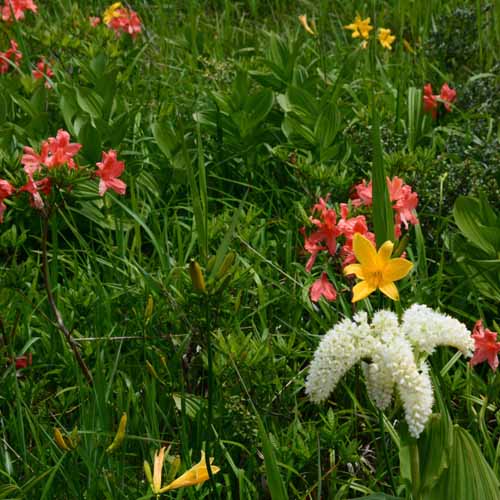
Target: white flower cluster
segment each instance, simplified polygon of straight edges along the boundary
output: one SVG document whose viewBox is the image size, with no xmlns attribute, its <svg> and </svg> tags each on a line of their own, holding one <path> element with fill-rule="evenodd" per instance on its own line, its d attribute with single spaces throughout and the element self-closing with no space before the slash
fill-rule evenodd
<svg viewBox="0 0 500 500">
<path fill-rule="evenodd" d="M 437 346 L 445 345 L 454 347 L 459 350 L 467 357 L 471 357 L 474 349 L 474 342 L 469 332 L 464 324 L 453 318 L 445 314 L 439 313 L 424 305 L 414 304 L 403 315 L 402 327 L 404 336 L 421 352 L 432 353 Z"/>
<path fill-rule="evenodd" d="M 414 351 L 430 353 L 439 345 L 449 345 L 457 348 L 466 356 L 470 356 L 473 348 L 473 342 L 466 327 L 455 319 L 439 313 L 421 305 L 414 305 L 404 313 L 401 325 L 393 312 L 383 311 L 376 312 L 370 325 L 366 313 L 358 313 L 353 320 L 346 319 L 337 324 L 323 338 L 314 355 L 306 382 L 306 392 L 315 403 L 326 400 L 341 378 L 354 364 L 363 359 L 370 359 L 370 363 L 363 362 L 362 366 L 365 376 L 369 395 L 378 407 L 383 410 L 389 406 L 396 386 L 404 407 L 406 420 L 411 434 L 418 438 L 432 412 L 433 394 L 428 365 L 424 362 L 418 364 Z"/>
</svg>

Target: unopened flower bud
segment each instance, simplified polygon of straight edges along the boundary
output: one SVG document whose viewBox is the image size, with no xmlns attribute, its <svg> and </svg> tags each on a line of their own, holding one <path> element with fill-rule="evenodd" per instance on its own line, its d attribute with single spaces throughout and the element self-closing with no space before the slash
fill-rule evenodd
<svg viewBox="0 0 500 500">
<path fill-rule="evenodd" d="M 153 478 L 151 468 L 148 462 L 146 461 L 145 460 L 143 466 L 145 475 L 147 480 L 150 485 L 153 485 Z"/>
<path fill-rule="evenodd" d="M 148 297 L 148 299 L 145 310 L 145 319 L 146 325 L 150 321 L 153 311 L 154 305 L 154 301 L 152 296 L 151 293 Z"/>
<path fill-rule="evenodd" d="M 123 412 L 119 425 L 118 430 L 111 445 L 106 449 L 106 453 L 111 453 L 117 450 L 122 444 L 124 440 L 126 432 L 127 414 Z"/>
<path fill-rule="evenodd" d="M 235 254 L 234 252 L 231 252 L 227 253 L 219 270 L 217 274 L 217 278 L 219 279 L 223 277 L 229 270 L 233 264 L 235 259 Z"/>
<path fill-rule="evenodd" d="M 71 449 L 66 442 L 59 428 L 55 427 L 57 428 L 54 428 L 54 438 L 56 443 L 61 450 L 66 451 L 70 451 Z"/>
<path fill-rule="evenodd" d="M 201 268 L 198 263 L 194 260 L 192 260 L 189 265 L 189 271 L 193 285 L 194 289 L 198 292 L 202 293 L 206 293 L 206 289 L 205 282 Z"/>
</svg>

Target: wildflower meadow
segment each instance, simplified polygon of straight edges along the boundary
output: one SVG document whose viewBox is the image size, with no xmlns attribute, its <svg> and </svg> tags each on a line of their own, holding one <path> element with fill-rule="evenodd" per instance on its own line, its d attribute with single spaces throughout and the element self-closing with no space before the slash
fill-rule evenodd
<svg viewBox="0 0 500 500">
<path fill-rule="evenodd" d="M 55 500 L 175 499 L 246 500 L 500 500 L 500 3 L 492 0 L 128 0 L 0 0 L 0 499 Z"/>
</svg>

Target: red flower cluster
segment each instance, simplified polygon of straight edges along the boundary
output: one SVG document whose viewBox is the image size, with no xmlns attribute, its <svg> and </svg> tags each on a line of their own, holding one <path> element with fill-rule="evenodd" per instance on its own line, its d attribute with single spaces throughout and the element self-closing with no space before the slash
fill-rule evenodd
<svg viewBox="0 0 500 500">
<path fill-rule="evenodd" d="M 32 71 L 33 77 L 37 80 L 41 79 L 45 79 L 45 87 L 49 88 L 53 87 L 48 79 L 53 78 L 54 74 L 51 68 L 45 60 L 42 57 L 36 65 L 37 69 Z"/>
<path fill-rule="evenodd" d="M 73 158 L 81 150 L 82 145 L 77 143 L 70 143 L 70 136 L 68 132 L 61 129 L 57 133 L 56 137 L 51 137 L 47 140 L 42 142 L 40 154 L 36 153 L 31 147 L 25 147 L 21 162 L 28 176 L 32 176 L 34 172 L 41 170 L 43 165 L 49 169 L 61 166 L 66 165 L 70 168 L 78 168 Z"/>
<path fill-rule="evenodd" d="M 114 30 L 116 34 L 127 33 L 134 38 L 141 32 L 142 28 L 141 21 L 136 12 L 130 9 L 121 7 L 114 11 L 111 18 L 107 24 L 108 27 Z"/>
<path fill-rule="evenodd" d="M 51 137 L 41 143 L 40 152 L 36 152 L 33 148 L 26 146 L 21 161 L 25 173 L 28 179 L 25 185 L 19 188 L 18 192 L 28 192 L 31 196 L 31 206 L 41 210 L 45 205 L 41 194 L 49 195 L 52 187 L 51 179 L 47 174 L 53 169 L 65 166 L 70 169 L 79 169 L 74 158 L 83 146 L 77 143 L 71 143 L 69 133 L 60 129 L 55 137 Z M 125 194 L 126 184 L 118 178 L 123 172 L 125 167 L 123 162 L 117 160 L 117 153 L 113 149 L 102 153 L 102 161 L 96 164 L 98 169 L 95 175 L 100 178 L 99 191 L 100 196 L 103 196 L 107 189 L 111 189 L 121 195 Z M 4 200 L 17 190 L 7 181 L 0 178 L 0 222 L 3 222 L 3 214 L 6 208 Z"/>
<path fill-rule="evenodd" d="M 432 114 L 433 119 L 436 119 L 438 114 L 439 102 L 442 101 L 447 112 L 451 112 L 451 103 L 455 102 L 456 96 L 456 91 L 449 87 L 447 83 L 445 83 L 442 85 L 440 94 L 436 95 L 433 94 L 431 83 L 427 83 L 424 87 L 423 101 L 424 111 Z"/>
<path fill-rule="evenodd" d="M 358 215 L 349 217 L 349 204 L 340 203 L 340 220 L 335 209 L 328 207 L 327 203 L 330 196 L 329 194 L 326 199 L 320 198 L 318 203 L 313 206 L 310 220 L 315 229 L 308 237 L 304 228 L 300 229 L 304 237 L 304 249 L 310 255 L 305 267 L 307 272 L 311 272 L 318 255 L 321 251 L 327 251 L 330 257 L 336 256 L 342 268 L 357 261 L 353 249 L 353 240 L 356 233 L 361 234 L 375 245 L 375 235 L 369 231 L 365 215 Z M 393 203 L 392 207 L 395 213 L 395 235 L 399 238 L 402 232 L 402 225 L 407 229 L 409 224 L 418 224 L 418 220 L 414 212 L 418 203 L 418 195 L 398 177 L 391 179 L 387 178 L 387 183 L 390 199 Z M 330 301 L 335 300 L 337 294 L 326 273 L 322 273 L 321 277 L 314 282 L 310 290 L 310 297 L 313 302 L 317 302 L 321 296 Z M 372 194 L 372 183 L 364 181 L 354 187 L 355 196 L 351 203 L 353 207 L 371 206 L 373 201 Z"/>
<path fill-rule="evenodd" d="M 12 65 L 19 66 L 20 61 L 23 57 L 21 52 L 18 50 L 18 46 L 15 40 L 10 40 L 10 48 L 4 52 L 0 52 L 0 74 L 4 74 L 8 72 Z"/>
<path fill-rule="evenodd" d="M 4 5 L 1 9 L 2 19 L 5 21 L 13 21 L 12 15 L 13 13 L 16 20 L 22 20 L 25 16 L 25 11 L 29 10 L 36 13 L 37 11 L 37 7 L 33 0 L 4 0 Z"/>
<path fill-rule="evenodd" d="M 500 351 L 500 342 L 497 342 L 497 333 L 484 328 L 482 324 L 482 320 L 478 320 L 475 325 L 472 334 L 475 344 L 475 352 L 470 362 L 472 366 L 487 361 L 492 370 L 495 372 L 499 364 L 498 354 Z"/>
<path fill-rule="evenodd" d="M 403 180 L 395 176 L 392 180 L 387 177 L 387 185 L 391 202 L 395 202 L 392 206 L 395 213 L 395 234 L 398 239 L 401 234 L 401 227 L 403 224 L 407 231 L 409 223 L 414 225 L 418 224 L 418 220 L 414 212 L 418 204 L 418 196 L 409 185 L 404 184 Z M 353 206 L 357 207 L 362 206 L 371 206 L 373 201 L 372 198 L 372 182 L 367 183 L 363 181 L 354 187 L 357 196 L 352 201 Z"/>
<path fill-rule="evenodd" d="M 314 205 L 310 219 L 312 223 L 317 229 L 305 238 L 304 249 L 310 254 L 305 271 L 310 272 L 320 251 L 328 251 L 329 255 L 333 256 L 337 254 L 337 239 L 343 236 L 344 240 L 340 248 L 339 255 L 343 267 L 355 261 L 353 250 L 353 239 L 355 233 L 359 233 L 374 242 L 375 238 L 373 233 L 369 232 L 365 216 L 361 215 L 349 218 L 349 210 L 348 205 L 344 203 L 340 204 L 340 219 L 337 223 L 337 214 L 334 209 L 328 208 L 327 203 L 330 195 L 328 194 L 326 199 L 320 198 L 319 202 Z M 328 280 L 327 274 L 323 273 L 321 277 L 311 286 L 310 295 L 312 301 L 317 302 L 322 295 L 328 300 L 332 301 L 336 299 L 336 291 Z M 305 234 L 305 228 L 302 228 L 302 233 Z"/>
<path fill-rule="evenodd" d="M 70 136 L 68 132 L 61 129 L 57 133 L 56 137 L 51 137 L 47 140 L 42 142 L 40 153 L 38 153 L 30 147 L 26 146 L 21 161 L 24 170 L 28 178 L 28 182 L 20 188 L 21 192 L 27 192 L 31 194 L 31 203 L 35 208 L 40 209 L 44 207 L 44 203 L 40 193 L 50 194 L 51 188 L 50 178 L 46 177 L 36 180 L 34 178 L 35 173 L 40 173 L 45 168 L 49 170 L 66 165 L 70 169 L 79 168 L 73 159 L 83 145 L 76 143 L 70 143 Z"/>
</svg>

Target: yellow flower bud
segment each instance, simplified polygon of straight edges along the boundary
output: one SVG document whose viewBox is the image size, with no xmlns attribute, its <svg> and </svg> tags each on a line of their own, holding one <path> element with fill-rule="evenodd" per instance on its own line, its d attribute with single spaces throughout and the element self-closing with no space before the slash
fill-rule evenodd
<svg viewBox="0 0 500 500">
<path fill-rule="evenodd" d="M 233 252 L 228 252 L 225 257 L 216 277 L 219 279 L 224 276 L 231 267 L 233 265 L 235 258 L 235 253 Z"/>
<path fill-rule="evenodd" d="M 153 484 L 153 478 L 151 468 L 148 462 L 146 461 L 144 461 L 144 465 L 143 466 L 145 475 L 148 482 L 152 487 Z"/>
<path fill-rule="evenodd" d="M 147 304 L 145 310 L 145 319 L 146 325 L 150 321 L 153 311 L 154 305 L 154 301 L 152 296 L 151 293 L 148 297 L 148 299 Z"/>
<path fill-rule="evenodd" d="M 194 289 L 198 292 L 202 293 L 206 293 L 206 289 L 205 282 L 202 271 L 198 263 L 194 260 L 192 260 L 189 265 L 189 271 L 193 285 Z"/>
<path fill-rule="evenodd" d="M 66 442 L 60 430 L 56 427 L 55 429 L 54 427 L 54 438 L 56 443 L 61 450 L 66 451 L 71 451 L 71 449 Z"/>
<path fill-rule="evenodd" d="M 75 426 L 67 440 L 71 449 L 76 449 L 80 441 L 80 439 L 78 435 L 78 428 Z"/>
<path fill-rule="evenodd" d="M 124 440 L 126 432 L 127 414 L 123 412 L 119 425 L 118 430 L 111 445 L 106 449 L 106 453 L 111 453 L 115 451 L 120 447 Z"/>
</svg>

